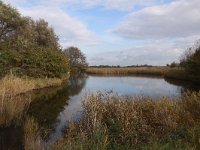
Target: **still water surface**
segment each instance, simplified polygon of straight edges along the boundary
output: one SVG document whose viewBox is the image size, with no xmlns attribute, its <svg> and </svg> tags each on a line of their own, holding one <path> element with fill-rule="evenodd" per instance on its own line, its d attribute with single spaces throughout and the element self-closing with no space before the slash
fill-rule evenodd
<svg viewBox="0 0 200 150">
<path fill-rule="evenodd" d="M 33 101 L 30 106 L 28 113 L 29 116 L 33 116 L 38 122 L 42 128 L 49 131 L 45 139 L 45 144 L 49 145 L 55 142 L 59 138 L 63 136 L 63 130 L 67 125 L 68 120 L 78 120 L 81 116 L 81 106 L 84 96 L 89 93 L 97 92 L 102 91 L 102 92 L 111 91 L 120 95 L 135 96 L 140 95 L 152 97 L 157 98 L 164 96 L 171 97 L 179 97 L 186 90 L 199 90 L 200 87 L 192 85 L 186 83 L 173 80 L 166 80 L 162 78 L 158 77 L 146 76 L 92 76 L 83 75 L 71 78 L 69 82 L 60 87 L 49 88 L 35 91 L 32 93 L 32 97 Z M 8 139 L 10 136 L 5 134 Z M 5 135 L 1 135 L 2 139 L 6 140 L 2 137 Z"/>
</svg>

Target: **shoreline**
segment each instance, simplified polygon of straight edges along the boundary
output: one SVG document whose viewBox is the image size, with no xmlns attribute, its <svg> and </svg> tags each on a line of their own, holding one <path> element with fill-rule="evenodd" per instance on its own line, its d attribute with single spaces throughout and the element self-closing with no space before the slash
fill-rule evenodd
<svg viewBox="0 0 200 150">
<path fill-rule="evenodd" d="M 155 66 L 157 67 L 123 67 L 115 68 L 103 67 L 105 68 L 89 67 L 86 71 L 86 73 L 89 75 L 98 75 L 119 76 L 129 75 L 142 76 L 157 76 L 162 77 L 165 79 L 172 79 L 182 81 L 198 83 L 198 80 L 191 76 L 186 75 L 186 74 L 183 69 L 179 68 L 173 68 L 162 66 L 164 67 L 159 67 Z"/>
<path fill-rule="evenodd" d="M 86 70 L 86 73 L 91 74 L 103 74 L 110 75 L 108 74 L 113 75 L 135 75 L 133 74 L 138 75 L 142 74 L 147 75 L 158 75 L 163 76 L 172 68 L 166 67 L 128 67 L 112 68 L 107 68 L 109 67 L 101 68 L 91 68 L 91 67 Z"/>
<path fill-rule="evenodd" d="M 3 92 L 3 90 L 5 94 L 11 95 L 15 95 L 24 94 L 30 92 L 34 90 L 41 90 L 39 89 L 54 87 L 62 85 L 63 83 L 69 79 L 69 76 L 67 76 L 64 78 L 48 78 L 44 79 L 40 78 L 35 78 L 21 77 L 17 77 L 13 75 L 8 75 L 6 76 L 0 80 L 1 85 L 0 86 L 1 89 L 4 89 L 0 92 Z M 3 94 L 1 93 L 0 93 L 1 96 Z"/>
<path fill-rule="evenodd" d="M 20 123 L 23 123 L 24 115 L 32 101 L 32 99 L 29 94 L 25 94 L 35 90 L 39 90 L 44 88 L 48 88 L 56 86 L 61 86 L 63 82 L 67 80 L 68 78 L 69 77 L 64 78 L 40 79 L 36 79 L 25 77 L 20 78 L 15 76 L 11 74 L 6 76 L 0 80 L 0 99 L 1 103 L 0 108 L 0 128 L 4 127 L 8 127 L 12 125 L 13 125 L 17 126 L 22 124 Z"/>
</svg>

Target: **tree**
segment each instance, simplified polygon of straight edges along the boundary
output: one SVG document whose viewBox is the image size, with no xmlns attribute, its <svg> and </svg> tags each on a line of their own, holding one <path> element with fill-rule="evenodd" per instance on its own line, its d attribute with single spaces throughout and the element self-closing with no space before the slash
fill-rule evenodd
<svg viewBox="0 0 200 150">
<path fill-rule="evenodd" d="M 181 58 L 180 63 L 181 67 L 183 67 L 185 69 L 186 73 L 190 75 L 191 76 L 200 78 L 200 41 L 197 41 L 195 45 L 192 47 L 186 50 L 182 57 Z"/>
<path fill-rule="evenodd" d="M 61 77 L 69 72 L 69 64 L 68 60 L 61 50 L 58 42 L 58 38 L 54 32 L 53 28 L 49 27 L 47 22 L 42 19 L 35 21 L 28 17 L 24 17 L 14 8 L 9 5 L 7 5 L 0 1 L 0 76 L 4 75 L 8 73 L 12 70 L 16 75 L 22 75 L 34 77 Z"/>
<path fill-rule="evenodd" d="M 54 32 L 53 28 L 52 28 L 48 26 L 48 22 L 44 21 L 46 20 L 41 19 L 35 22 L 35 29 L 34 27 L 35 34 L 35 38 L 38 45 L 44 47 L 49 48 L 53 50 L 61 49 L 60 48 L 60 47 L 58 43 L 58 37 Z"/>
<path fill-rule="evenodd" d="M 0 44 L 4 43 L 2 42 L 10 41 L 16 38 L 16 37 L 20 32 L 26 23 L 26 19 L 20 15 L 18 11 L 14 8 L 13 8 L 9 5 L 4 4 L 1 0 L 0 3 Z"/>
<path fill-rule="evenodd" d="M 178 67 L 180 65 L 178 63 L 174 62 L 172 62 L 169 66 L 172 68 Z"/>
<path fill-rule="evenodd" d="M 69 61 L 72 71 L 79 71 L 79 70 L 81 71 L 86 69 L 88 65 L 88 63 L 87 63 L 85 55 L 76 47 L 70 47 L 66 49 L 64 49 L 64 53 L 67 57 L 69 60 Z"/>
</svg>

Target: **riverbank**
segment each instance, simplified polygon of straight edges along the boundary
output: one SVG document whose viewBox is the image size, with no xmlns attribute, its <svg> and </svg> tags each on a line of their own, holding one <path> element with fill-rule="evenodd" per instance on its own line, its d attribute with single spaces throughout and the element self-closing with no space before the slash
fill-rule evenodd
<svg viewBox="0 0 200 150">
<path fill-rule="evenodd" d="M 169 67 L 127 67 L 111 68 L 98 68 L 90 67 L 85 71 L 89 74 L 96 74 L 113 75 L 159 75 L 163 76 L 170 70 L 172 69 Z"/>
<path fill-rule="evenodd" d="M 161 98 L 156 100 L 148 97 L 125 97 L 114 94 L 99 93 L 86 96 L 83 105 L 84 112 L 81 120 L 75 122 L 71 122 L 65 131 L 65 137 L 59 140 L 54 147 L 55 150 L 64 149 L 200 149 L 200 144 L 199 140 L 200 136 L 200 119 L 199 115 L 200 109 L 200 93 L 185 93 L 181 98 Z"/>
<path fill-rule="evenodd" d="M 1 79 L 0 82 L 0 86 L 1 92 L 5 93 L 5 95 L 11 95 L 9 94 L 15 95 L 23 93 L 25 93 L 32 90 L 39 89 L 47 87 L 57 86 L 61 85 L 64 80 L 66 80 L 67 79 L 53 78 L 42 79 L 38 78 L 34 79 L 35 78 L 30 78 L 24 77 L 20 78 L 13 75 L 8 75 Z"/>
<path fill-rule="evenodd" d="M 21 123 L 22 119 L 23 119 L 23 115 L 28 109 L 29 106 L 31 101 L 31 97 L 28 95 L 19 95 L 34 90 L 49 87 L 56 86 L 60 86 L 66 78 L 61 79 L 57 78 L 47 79 L 36 79 L 24 77 L 22 78 L 17 77 L 13 75 L 8 75 L 6 76 L 0 80 L 0 103 L 1 101 L 0 108 L 0 127 L 5 127 L 9 126 L 13 124 L 16 126 Z"/>
</svg>

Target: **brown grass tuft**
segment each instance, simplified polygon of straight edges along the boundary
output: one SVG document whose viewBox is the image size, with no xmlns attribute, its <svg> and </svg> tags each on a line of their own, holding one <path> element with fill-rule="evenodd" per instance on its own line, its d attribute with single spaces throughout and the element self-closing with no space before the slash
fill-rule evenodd
<svg viewBox="0 0 200 150">
<path fill-rule="evenodd" d="M 80 121 L 70 123 L 66 130 L 66 137 L 63 139 L 58 141 L 54 149 L 155 149 L 196 149 L 200 148 L 200 116 L 200 92 L 198 93 L 185 93 L 180 99 L 162 98 L 156 100 L 148 97 L 127 97 L 110 94 L 104 94 L 100 93 L 87 96 L 83 106 L 84 109 L 83 116 Z"/>
</svg>

